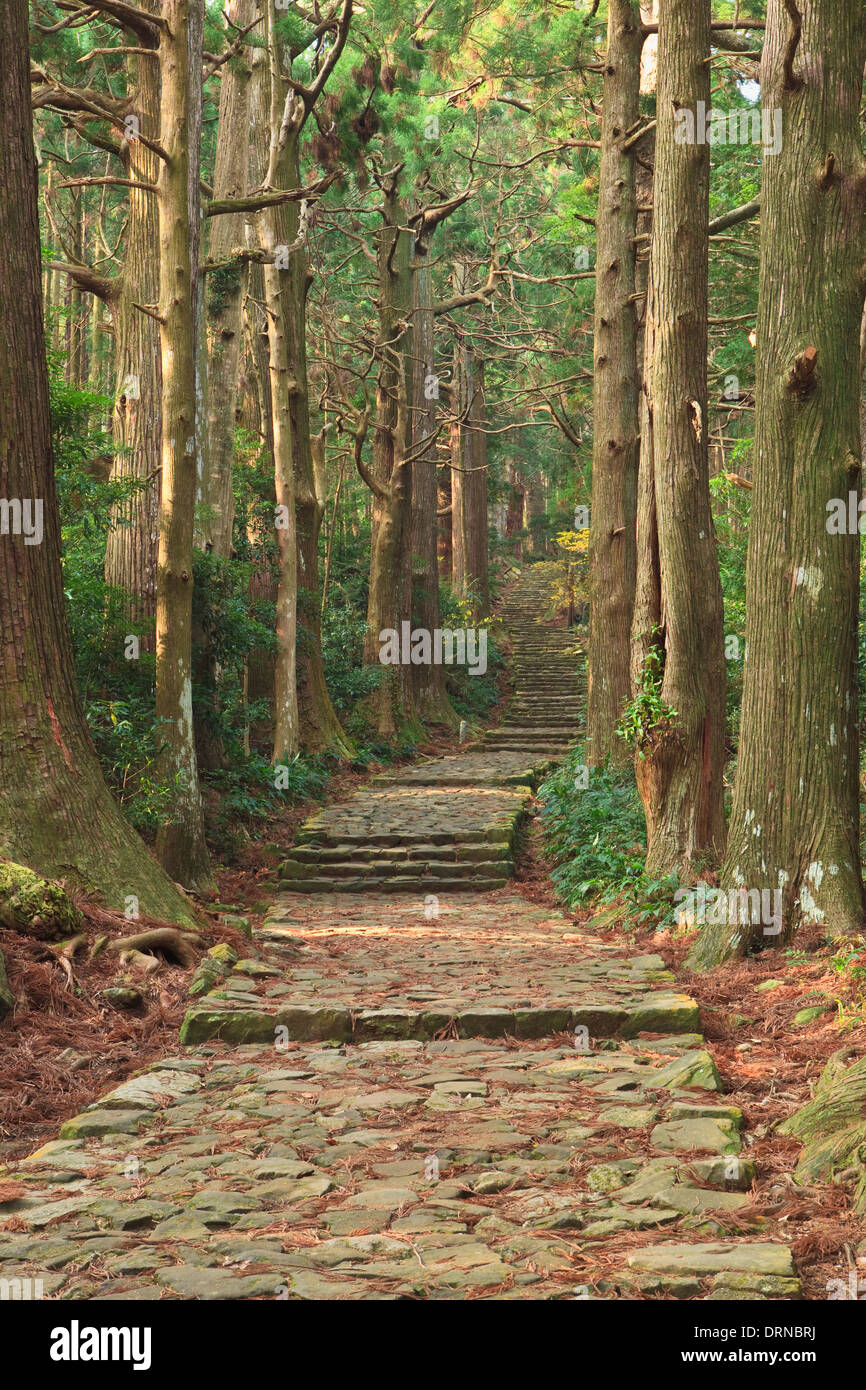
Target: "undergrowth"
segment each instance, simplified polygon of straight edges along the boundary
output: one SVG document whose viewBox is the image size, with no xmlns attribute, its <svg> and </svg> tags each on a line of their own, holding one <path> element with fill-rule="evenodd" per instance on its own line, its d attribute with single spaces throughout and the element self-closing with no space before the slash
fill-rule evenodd
<svg viewBox="0 0 866 1390">
<path fill-rule="evenodd" d="M 555 861 L 552 877 L 559 899 L 569 908 L 621 903 L 624 926 L 638 927 L 670 916 L 673 892 L 679 883 L 676 875 L 654 880 L 645 874 L 646 838 L 644 815 L 631 766 L 587 769 L 582 747 L 578 746 L 538 789 L 546 853 Z"/>
</svg>

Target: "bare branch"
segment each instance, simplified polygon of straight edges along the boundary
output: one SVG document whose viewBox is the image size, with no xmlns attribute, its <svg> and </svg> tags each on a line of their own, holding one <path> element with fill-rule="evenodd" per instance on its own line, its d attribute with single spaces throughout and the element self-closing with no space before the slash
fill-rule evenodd
<svg viewBox="0 0 866 1390">
<path fill-rule="evenodd" d="M 338 170 L 330 172 L 324 177 L 308 187 L 289 190 L 257 190 L 241 198 L 209 201 L 204 208 L 204 215 L 209 217 L 227 214 L 236 214 L 260 211 L 269 207 L 279 206 L 288 202 L 314 201 L 319 198 L 343 171 Z"/>
<path fill-rule="evenodd" d="M 68 275 L 81 289 L 93 294 L 106 303 L 111 304 L 117 296 L 117 286 L 113 279 L 99 275 L 88 266 L 84 264 L 75 264 L 67 262 L 51 261 L 48 265 L 48 269 L 57 270 Z"/>
<path fill-rule="evenodd" d="M 760 211 L 760 200 L 755 200 L 734 209 L 711 221 L 708 228 L 709 235 L 716 235 L 757 215 Z"/>
</svg>

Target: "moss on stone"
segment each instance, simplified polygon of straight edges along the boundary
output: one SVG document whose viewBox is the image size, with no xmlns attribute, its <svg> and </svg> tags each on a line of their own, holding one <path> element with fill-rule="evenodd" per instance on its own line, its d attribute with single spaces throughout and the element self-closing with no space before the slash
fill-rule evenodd
<svg viewBox="0 0 866 1390">
<path fill-rule="evenodd" d="M 56 940 L 75 934 L 81 928 L 83 916 L 60 885 L 41 878 L 27 867 L 5 860 L 0 862 L 0 925 L 14 931 L 41 939 Z"/>
</svg>

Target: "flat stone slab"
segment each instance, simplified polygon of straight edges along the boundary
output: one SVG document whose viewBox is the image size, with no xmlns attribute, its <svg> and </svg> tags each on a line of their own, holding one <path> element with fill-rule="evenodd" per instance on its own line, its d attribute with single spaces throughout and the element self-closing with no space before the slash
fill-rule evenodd
<svg viewBox="0 0 866 1390">
<path fill-rule="evenodd" d="M 739 1135 L 736 1128 L 730 1121 L 710 1118 L 667 1121 L 656 1125 L 649 1136 L 654 1147 L 670 1152 L 678 1152 L 707 1150 L 723 1154 L 737 1154 L 741 1146 Z"/>
<path fill-rule="evenodd" d="M 628 1256 L 627 1263 L 630 1268 L 648 1270 L 659 1273 L 707 1275 L 725 1271 L 795 1278 L 796 1274 L 790 1249 L 782 1244 L 734 1242 L 716 1242 L 701 1244 L 670 1244 L 655 1246 L 636 1251 Z"/>
</svg>

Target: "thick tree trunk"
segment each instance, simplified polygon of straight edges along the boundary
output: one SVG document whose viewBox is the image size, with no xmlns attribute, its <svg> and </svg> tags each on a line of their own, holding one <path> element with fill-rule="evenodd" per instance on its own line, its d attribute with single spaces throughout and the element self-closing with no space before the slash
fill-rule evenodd
<svg viewBox="0 0 866 1390">
<path fill-rule="evenodd" d="M 191 653 L 194 509 L 196 490 L 196 309 L 199 221 L 199 155 L 201 132 L 201 90 L 200 75 L 203 15 L 202 0 L 165 0 L 161 11 L 167 25 L 161 40 L 161 140 L 167 154 L 159 176 L 159 300 L 162 377 L 162 489 L 156 611 L 156 715 L 165 747 L 160 770 L 173 789 L 173 819 L 159 828 L 157 847 L 161 862 L 174 879 L 201 892 L 210 888 L 212 881 L 204 830 L 193 726 Z"/>
<path fill-rule="evenodd" d="M 193 923 L 194 913 L 122 817 L 103 780 L 80 707 L 65 616 L 60 557 L 60 528 L 51 454 L 48 390 L 41 302 L 36 168 L 30 123 L 27 6 L 24 0 L 9 0 L 0 54 L 0 239 L 4 269 L 0 282 L 0 466 L 6 499 L 17 499 L 42 519 L 42 542 L 33 544 L 12 529 L 0 542 L 0 853 L 74 889 L 95 893 L 111 908 L 127 910 L 133 897 L 143 912 L 173 921 Z"/>
<path fill-rule="evenodd" d="M 434 328 L 433 297 L 428 246 L 419 236 L 416 241 L 412 275 L 413 295 L 413 330 L 414 338 L 411 417 L 413 457 L 411 469 L 411 522 L 412 616 L 414 624 L 431 633 L 441 626 L 438 561 L 438 525 L 437 446 L 436 441 L 438 388 L 434 368 Z M 456 727 L 459 722 L 446 691 L 444 666 L 433 663 L 413 667 L 416 707 L 420 718 L 425 722 Z"/>
<path fill-rule="evenodd" d="M 596 272 L 593 399 L 593 458 L 589 561 L 590 620 L 585 757 L 590 766 L 600 766 L 608 760 L 620 763 L 629 759 L 627 744 L 616 735 L 616 726 L 630 695 L 630 642 L 637 560 L 635 538 L 639 441 L 635 302 L 635 241 L 636 216 L 634 148 L 623 150 L 624 138 L 639 119 L 640 58 L 644 32 L 635 0 L 609 0 L 608 46 L 604 69 L 603 108 L 598 205 L 596 215 Z"/>
<path fill-rule="evenodd" d="M 722 600 L 708 485 L 706 360 L 709 149 L 705 143 L 677 141 L 678 112 L 709 102 L 709 0 L 661 0 L 654 226 L 648 301 L 644 417 L 642 432 L 637 532 L 638 574 L 632 640 L 632 690 L 645 698 L 634 766 L 647 820 L 647 872 L 657 877 L 676 871 L 688 877 L 701 857 L 720 854 L 724 845 L 723 777 L 725 696 Z"/>
<path fill-rule="evenodd" d="M 866 23 L 862 9 L 840 0 L 802 6 L 802 32 L 791 63 L 788 51 L 790 24 L 783 0 L 770 0 L 762 72 L 762 104 L 783 113 L 782 151 L 763 160 L 760 288 L 757 327 L 756 429 L 747 578 L 746 652 L 740 746 L 723 885 L 779 891 L 786 932 L 803 922 L 819 923 L 832 935 L 863 930 L 864 899 L 859 848 L 857 644 L 860 539 L 847 520 L 837 528 L 833 515 L 850 516 L 860 496 L 859 360 L 856 348 L 863 298 L 863 248 L 866 237 L 866 179 L 858 117 L 866 56 Z M 777 944 L 783 933 L 765 934 L 766 923 L 750 921 L 706 930 L 693 950 L 693 964 L 706 967 L 762 941 Z"/>
</svg>

